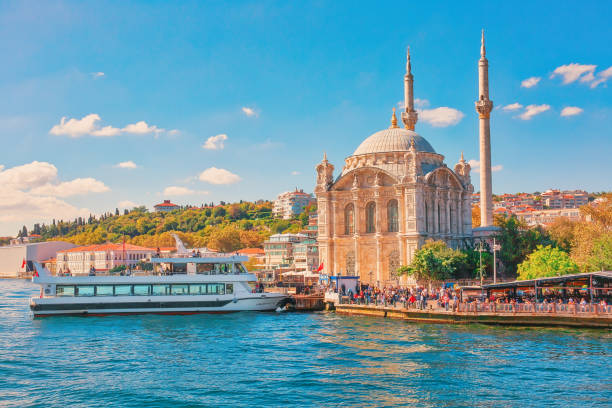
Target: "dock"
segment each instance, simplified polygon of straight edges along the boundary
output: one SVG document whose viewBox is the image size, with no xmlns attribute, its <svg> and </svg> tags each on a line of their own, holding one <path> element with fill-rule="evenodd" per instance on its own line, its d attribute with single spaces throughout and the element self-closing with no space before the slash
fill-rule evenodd
<svg viewBox="0 0 612 408">
<path fill-rule="evenodd" d="M 588 306 L 575 305 L 558 310 L 552 307 L 541 308 L 536 305 L 497 305 L 491 306 L 462 303 L 455 311 L 449 310 L 432 308 L 424 310 L 409 308 L 379 305 L 349 304 L 335 304 L 336 313 L 347 315 L 356 315 L 400 319 L 413 322 L 426 323 L 455 324 L 474 324 L 528 326 L 597 328 L 612 329 L 612 307 L 608 306 L 586 305 Z"/>
</svg>

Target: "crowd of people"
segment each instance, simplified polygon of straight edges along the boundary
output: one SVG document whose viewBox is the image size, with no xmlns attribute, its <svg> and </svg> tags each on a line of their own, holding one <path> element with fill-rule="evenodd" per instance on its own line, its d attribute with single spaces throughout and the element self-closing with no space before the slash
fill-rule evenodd
<svg viewBox="0 0 612 408">
<path fill-rule="evenodd" d="M 486 297 L 486 293 L 481 296 L 471 296 L 462 299 L 462 295 L 459 290 L 444 286 L 430 290 L 422 286 L 411 288 L 394 287 L 390 286 L 381 288 L 362 284 L 357 290 L 340 288 L 339 298 L 341 303 L 396 307 L 419 310 L 432 309 L 451 311 L 458 311 L 460 302 L 481 305 L 495 304 L 518 305 L 550 305 L 554 304 L 559 307 L 569 305 L 578 305 L 582 306 L 595 305 L 606 307 L 610 304 L 609 299 L 605 296 L 597 296 L 592 300 L 580 292 L 566 293 L 564 297 L 559 293 L 550 293 L 537 299 L 533 294 L 529 295 L 511 296 L 504 294 L 497 296 L 493 294 Z"/>
</svg>

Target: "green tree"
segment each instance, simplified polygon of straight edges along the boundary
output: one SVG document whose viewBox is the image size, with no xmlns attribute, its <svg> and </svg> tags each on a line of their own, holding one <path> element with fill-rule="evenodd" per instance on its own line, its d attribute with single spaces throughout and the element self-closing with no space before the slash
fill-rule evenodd
<svg viewBox="0 0 612 408">
<path fill-rule="evenodd" d="M 557 276 L 575 273 L 579 271 L 577 264 L 573 261 L 567 253 L 555 247 L 538 245 L 536 250 L 529 255 L 522 263 L 518 265 L 518 280 L 526 280 L 544 277 Z"/>
<path fill-rule="evenodd" d="M 240 239 L 240 233 L 238 229 L 233 226 L 227 226 L 227 227 L 215 229 L 211 234 L 209 239 L 208 244 L 211 248 L 224 252 L 230 252 L 238 250 L 242 247 Z"/>
<path fill-rule="evenodd" d="M 592 248 L 591 255 L 588 259 L 587 264 L 589 268 L 589 271 L 612 270 L 612 232 L 609 232 L 602 235 L 594 241 Z"/>
<path fill-rule="evenodd" d="M 466 261 L 466 255 L 460 251 L 449 248 L 445 242 L 441 241 L 432 241 L 430 240 L 420 249 L 415 254 L 412 263 L 408 266 L 403 266 L 398 269 L 397 274 L 401 275 L 406 274 L 413 276 L 418 281 L 442 281 L 454 277 L 457 271 Z"/>
</svg>

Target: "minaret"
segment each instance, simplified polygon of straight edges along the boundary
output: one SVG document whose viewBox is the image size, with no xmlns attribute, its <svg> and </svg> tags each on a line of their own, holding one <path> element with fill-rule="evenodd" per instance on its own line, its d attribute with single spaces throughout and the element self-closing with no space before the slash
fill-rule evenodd
<svg viewBox="0 0 612 408">
<path fill-rule="evenodd" d="M 410 50 L 408 46 L 407 52 L 407 56 L 406 73 L 404 77 L 404 92 L 405 102 L 404 100 L 405 110 L 401 116 L 406 129 L 413 131 L 415 130 L 415 126 L 418 119 L 418 115 L 414 108 L 413 76 L 411 72 Z"/>
<path fill-rule="evenodd" d="M 488 69 L 488 62 L 486 58 L 484 31 L 483 29 L 481 43 L 481 57 L 478 64 L 479 72 L 479 97 L 475 104 L 476 110 L 479 115 L 479 134 L 480 156 L 480 199 L 481 221 L 481 227 L 488 227 L 493 225 L 492 185 L 491 164 L 490 129 L 490 114 L 493 107 L 493 103 L 489 98 Z"/>
</svg>

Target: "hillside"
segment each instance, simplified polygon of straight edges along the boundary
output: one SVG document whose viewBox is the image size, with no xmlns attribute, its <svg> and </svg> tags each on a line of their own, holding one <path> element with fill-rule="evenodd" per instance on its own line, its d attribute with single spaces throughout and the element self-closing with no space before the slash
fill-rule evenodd
<svg viewBox="0 0 612 408">
<path fill-rule="evenodd" d="M 174 246 L 174 241 L 170 233 L 176 232 L 188 247 L 207 247 L 223 251 L 233 251 L 247 247 L 261 247 L 263 242 L 273 233 L 297 232 L 305 228 L 308 222 L 308 215 L 316 209 L 315 205 L 308 207 L 304 213 L 290 221 L 272 218 L 272 202 L 257 203 L 242 202 L 216 206 L 183 208 L 169 212 L 150 212 L 144 207 L 138 207 L 120 214 L 118 209 L 113 213 L 108 213 L 99 217 L 91 216 L 87 219 L 78 218 L 72 221 L 53 221 L 52 225 L 35 224 L 30 233 L 41 235 L 41 241 L 59 239 L 82 245 L 110 242 L 122 242 L 124 238 L 129 243 L 150 247 Z M 19 235 L 28 234 L 25 225 Z"/>
</svg>

